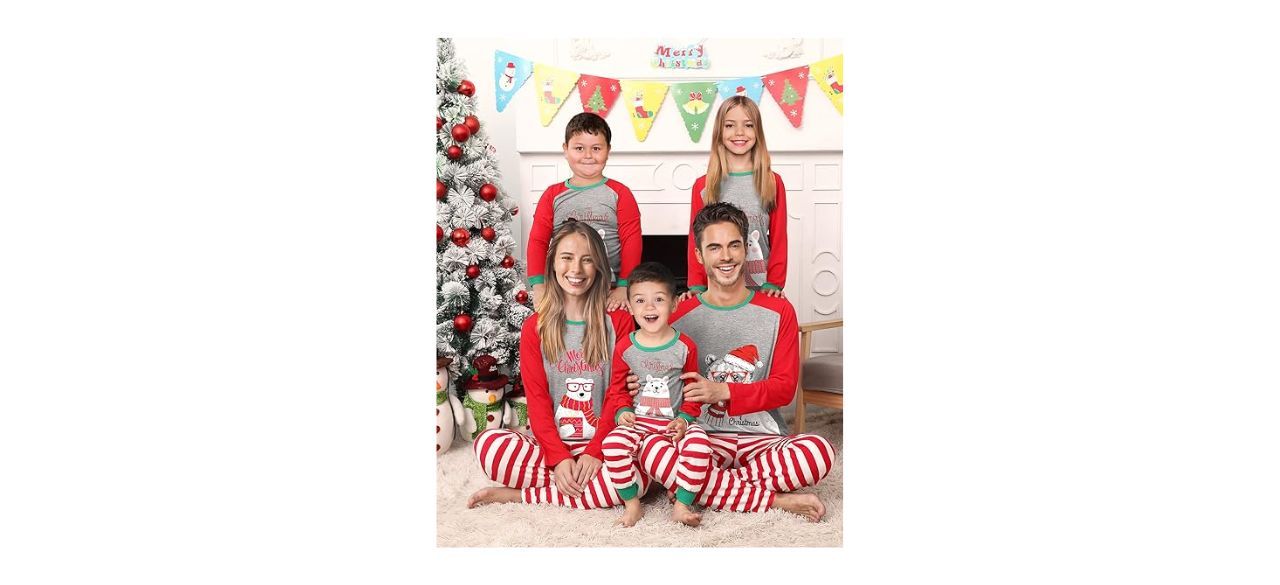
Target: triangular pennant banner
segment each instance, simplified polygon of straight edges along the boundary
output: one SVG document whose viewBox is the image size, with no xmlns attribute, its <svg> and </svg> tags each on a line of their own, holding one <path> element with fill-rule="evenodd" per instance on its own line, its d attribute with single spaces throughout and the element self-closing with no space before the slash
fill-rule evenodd
<svg viewBox="0 0 1280 585">
<path fill-rule="evenodd" d="M 718 91 L 718 95 L 723 99 L 736 95 L 743 95 L 750 98 L 759 105 L 763 90 L 763 84 L 760 77 L 743 77 L 743 78 L 721 81 L 717 83 Z"/>
<path fill-rule="evenodd" d="M 637 139 L 642 142 L 646 139 L 655 118 L 664 101 L 668 86 L 664 83 L 641 81 L 621 81 L 622 92 L 628 101 L 627 109 L 629 113 Z"/>
<path fill-rule="evenodd" d="M 534 64 L 534 77 L 537 91 L 536 96 L 538 103 L 541 124 L 545 127 L 549 125 L 575 86 L 579 76 L 576 72 L 549 66 L 539 63 Z"/>
<path fill-rule="evenodd" d="M 579 78 L 577 85 L 584 112 L 596 113 L 602 117 L 607 117 L 621 91 L 619 81 L 620 80 L 583 74 Z"/>
<path fill-rule="evenodd" d="M 809 65 L 766 75 L 762 78 L 766 88 L 778 104 L 787 118 L 795 128 L 799 128 L 802 123 L 805 102 L 804 98 L 807 90 L 809 78 Z"/>
<path fill-rule="evenodd" d="M 711 112 L 714 103 L 717 90 L 717 85 L 711 81 L 674 84 L 672 88 L 672 94 L 682 117 L 691 140 L 696 143 L 699 141 Z"/>
<path fill-rule="evenodd" d="M 532 73 L 533 69 L 533 62 L 502 51 L 495 51 L 494 69 L 496 90 L 495 94 L 497 111 L 502 112 L 509 103 L 514 94 L 522 87 Z"/>
<path fill-rule="evenodd" d="M 819 85 L 841 115 L 843 115 L 843 95 L 844 91 L 843 76 L 843 56 L 842 54 L 811 64 L 810 66 L 813 78 Z"/>
</svg>

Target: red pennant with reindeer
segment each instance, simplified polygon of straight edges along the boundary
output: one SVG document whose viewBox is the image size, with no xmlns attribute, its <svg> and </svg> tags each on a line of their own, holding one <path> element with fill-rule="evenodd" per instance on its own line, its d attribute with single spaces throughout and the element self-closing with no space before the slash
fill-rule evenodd
<svg viewBox="0 0 1280 585">
<path fill-rule="evenodd" d="M 799 128 L 802 123 L 805 101 L 805 97 L 809 80 L 809 65 L 771 74 L 763 76 L 764 85 L 793 126 Z"/>
<path fill-rule="evenodd" d="M 618 97 L 621 91 L 619 80 L 583 74 L 579 78 L 577 85 L 584 111 L 595 113 L 602 117 L 607 117 Z"/>
</svg>

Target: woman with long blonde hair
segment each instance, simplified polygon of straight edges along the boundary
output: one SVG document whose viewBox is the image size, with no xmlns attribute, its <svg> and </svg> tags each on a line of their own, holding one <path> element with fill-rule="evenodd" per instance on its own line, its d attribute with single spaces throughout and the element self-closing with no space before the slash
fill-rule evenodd
<svg viewBox="0 0 1280 585">
<path fill-rule="evenodd" d="M 570 219 L 553 232 L 545 259 L 546 287 L 535 303 L 535 313 L 525 320 L 521 335 L 520 370 L 526 394 L 528 418 L 533 438 L 505 429 L 491 429 L 476 437 L 474 449 L 483 473 L 504 486 L 481 489 L 469 498 L 468 507 L 497 502 L 553 503 L 576 508 L 613 507 L 625 503 L 604 473 L 602 442 L 615 423 L 602 415 L 615 344 L 636 327 L 628 311 L 605 312 L 606 302 L 613 278 L 602 238 L 590 225 Z"/>
<path fill-rule="evenodd" d="M 748 227 L 743 244 L 747 250 L 744 269 L 747 287 L 775 297 L 783 297 L 787 270 L 786 191 L 781 177 L 773 172 L 757 104 L 746 96 L 733 96 L 726 99 L 717 110 L 707 171 L 692 187 L 692 203 L 690 224 L 704 206 L 719 202 L 728 202 L 742 210 L 748 217 Z M 707 276 L 695 253 L 695 239 L 691 231 L 688 241 L 688 285 L 690 290 L 681 300 L 694 293 L 706 292 Z"/>
</svg>

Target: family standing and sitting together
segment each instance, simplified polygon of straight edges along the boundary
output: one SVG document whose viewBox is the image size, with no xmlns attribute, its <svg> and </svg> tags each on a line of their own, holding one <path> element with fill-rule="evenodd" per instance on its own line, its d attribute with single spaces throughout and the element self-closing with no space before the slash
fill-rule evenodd
<svg viewBox="0 0 1280 585">
<path fill-rule="evenodd" d="M 739 95 L 724 101 L 717 112 L 708 172 L 693 185 L 689 249 L 689 292 L 677 297 L 672 273 L 660 263 L 642 263 L 638 204 L 627 186 L 603 176 L 612 137 L 606 121 L 590 112 L 573 116 L 566 129 L 563 149 L 573 177 L 547 188 L 538 204 L 528 244 L 529 283 L 533 288 L 535 313 L 523 323 L 519 356 L 532 437 L 505 429 L 487 430 L 475 439 L 474 450 L 483 474 L 503 486 L 481 489 L 469 498 L 468 507 L 497 502 L 548 503 L 577 508 L 625 507 L 620 523 L 631 527 L 643 517 L 640 498 L 655 483 L 674 497 L 672 520 L 695 527 L 703 517 L 694 508 L 747 512 L 778 508 L 817 522 L 825 515 L 824 505 L 816 495 L 792 492 L 819 483 L 830 470 L 836 454 L 828 440 L 813 434 L 789 435 L 778 409 L 793 402 L 799 367 L 799 334 L 795 310 L 783 294 L 786 271 L 786 206 L 783 180 L 772 171 L 756 103 Z"/>
</svg>

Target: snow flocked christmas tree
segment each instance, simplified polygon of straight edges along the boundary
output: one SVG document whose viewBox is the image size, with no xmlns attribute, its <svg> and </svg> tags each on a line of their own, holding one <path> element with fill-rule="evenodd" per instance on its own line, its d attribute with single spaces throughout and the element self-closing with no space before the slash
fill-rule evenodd
<svg viewBox="0 0 1280 585">
<path fill-rule="evenodd" d="M 518 355 L 520 330 L 525 318 L 532 313 L 531 297 L 524 284 L 522 263 L 515 260 L 518 240 L 511 230 L 511 219 L 517 212 L 516 202 L 499 188 L 499 168 L 494 154 L 476 114 L 475 84 L 466 79 L 466 67 L 456 56 L 452 39 L 438 39 L 437 100 L 437 358 L 449 357 L 450 389 L 460 398 L 458 379 L 469 374 L 477 356 L 490 355 L 513 377 L 513 383 L 518 386 Z"/>
</svg>

